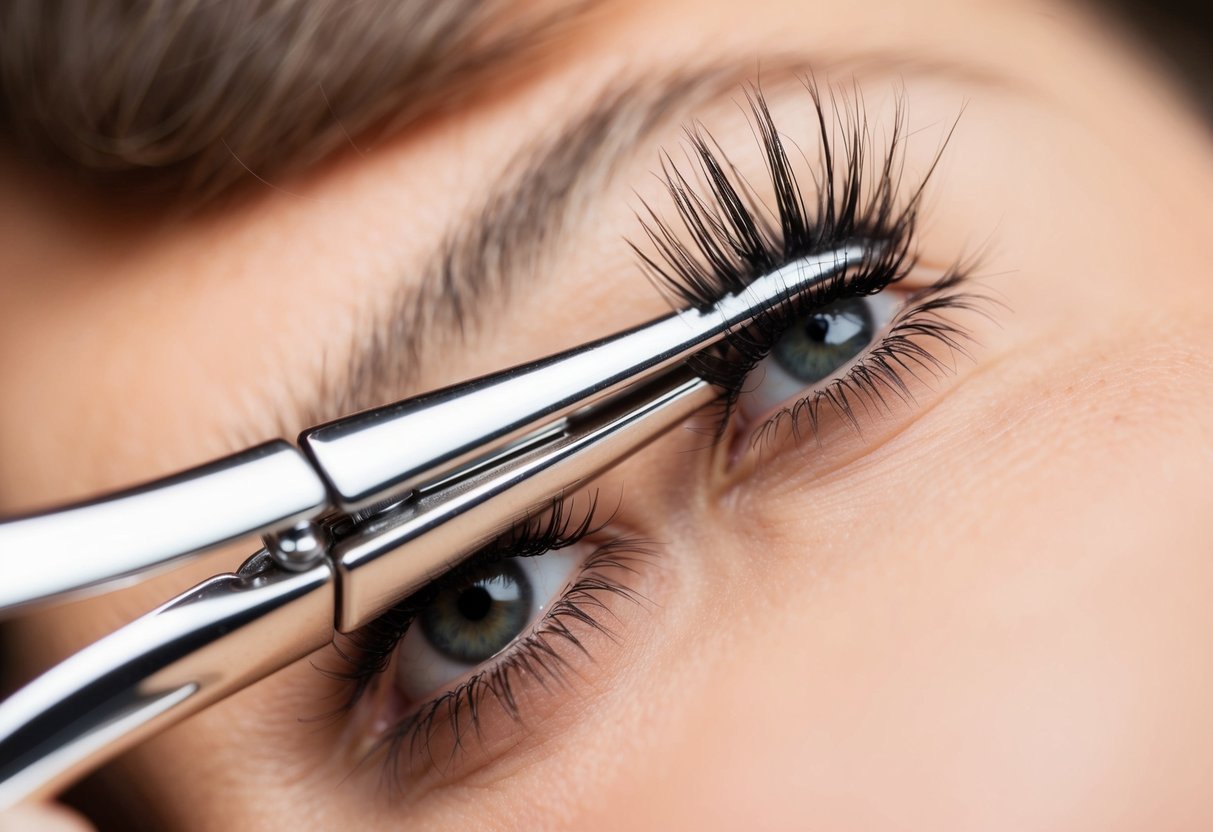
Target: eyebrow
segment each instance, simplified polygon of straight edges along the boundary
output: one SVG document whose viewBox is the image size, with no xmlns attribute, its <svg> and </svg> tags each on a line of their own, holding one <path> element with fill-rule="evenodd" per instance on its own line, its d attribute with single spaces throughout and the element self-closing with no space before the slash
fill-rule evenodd
<svg viewBox="0 0 1213 832">
<path fill-rule="evenodd" d="M 374 319 L 364 324 L 340 358 L 327 357 L 312 383 L 299 386 L 278 421 L 278 435 L 291 435 L 299 430 L 422 392 L 417 389 L 420 372 L 435 352 L 457 349 L 469 342 L 487 312 L 501 310 L 519 288 L 533 289 L 535 276 L 544 273 L 544 257 L 556 251 L 621 164 L 633 157 L 642 141 L 671 120 L 721 96 L 759 73 L 756 61 L 733 60 L 665 74 L 653 73 L 629 82 L 607 86 L 584 111 L 567 120 L 551 140 L 527 145 L 502 168 L 505 172 L 491 187 L 477 210 L 456 220 L 435 249 L 420 264 L 421 279 L 401 286 Z M 1009 80 L 979 68 L 888 51 L 862 54 L 865 69 L 885 69 L 896 74 L 911 66 L 920 74 L 957 78 L 991 87 L 1008 89 Z M 839 61 L 839 56 L 810 63 L 802 56 L 781 56 L 762 63 L 762 86 L 807 78 Z"/>
<path fill-rule="evenodd" d="M 543 271 L 543 258 L 558 247 L 598 191 L 656 128 L 669 122 L 672 114 L 731 90 L 752 69 L 752 65 L 708 68 L 615 86 L 598 95 L 591 106 L 562 126 L 554 139 L 526 147 L 504 166 L 505 171 L 476 211 L 456 221 L 439 245 L 421 262 L 421 279 L 398 288 L 383 314 L 363 326 L 344 359 L 323 361 L 319 380 L 288 406 L 282 425 L 294 430 L 396 400 L 416 388 L 418 373 L 435 349 L 459 347 L 474 333 L 487 310 L 500 310 L 516 292 Z"/>
</svg>

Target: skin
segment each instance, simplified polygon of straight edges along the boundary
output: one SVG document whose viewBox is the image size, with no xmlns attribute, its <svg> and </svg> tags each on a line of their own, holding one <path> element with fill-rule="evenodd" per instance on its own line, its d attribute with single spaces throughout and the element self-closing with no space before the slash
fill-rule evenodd
<svg viewBox="0 0 1213 832">
<path fill-rule="evenodd" d="M 931 0 L 834 4 L 669 1 L 614 5 L 516 86 L 264 193 L 233 212 L 167 223 L 114 210 L 7 164 L 0 181 L 0 383 L 0 510 L 18 512 L 158 476 L 281 432 L 289 391 L 346 348 L 365 315 L 392 292 L 514 149 L 531 143 L 582 89 L 712 56 L 745 63 L 783 54 L 862 88 L 873 120 L 888 124 L 893 88 L 904 88 L 914 138 L 906 168 L 921 173 L 963 106 L 964 114 L 932 184 L 914 283 L 978 250 L 980 285 L 1002 305 L 964 320 L 976 343 L 952 374 L 913 385 L 915 401 L 869 418 L 859 434 L 828 418 L 816 443 L 777 439 L 734 461 L 732 437 L 710 449 L 698 435 L 677 430 L 604 478 L 602 494 L 623 494 L 615 526 L 661 542 L 660 553 L 631 583 L 648 603 L 609 602 L 619 642 L 586 632 L 593 661 L 575 658 L 568 686 L 525 686 L 522 726 L 489 709 L 483 740 L 450 765 L 412 767 L 404 783 L 385 789 L 378 764 L 355 766 L 372 718 L 302 722 L 329 709 L 334 686 L 304 660 L 121 757 L 81 794 L 129 826 L 188 828 L 576 828 L 1077 829 L 1206 828 L 1212 823 L 1213 655 L 1201 645 L 1212 624 L 1213 536 L 1213 285 L 1208 280 L 1213 145 L 1186 104 L 1123 43 L 1069 7 Z M 639 240 L 633 191 L 673 217 L 652 176 L 659 148 L 676 149 L 687 116 L 701 118 L 756 182 L 762 170 L 733 88 L 671 115 L 593 198 L 593 220 L 575 222 L 534 283 L 465 343 L 443 347 L 398 398 L 536 357 L 665 312 L 622 239 Z M 138 587 L 19 621 L 12 633 L 21 673 L 27 677 L 204 577 L 233 568 L 255 544 L 249 541 Z M 766 88 L 781 131 L 811 140 L 805 92 L 775 74 Z"/>
</svg>

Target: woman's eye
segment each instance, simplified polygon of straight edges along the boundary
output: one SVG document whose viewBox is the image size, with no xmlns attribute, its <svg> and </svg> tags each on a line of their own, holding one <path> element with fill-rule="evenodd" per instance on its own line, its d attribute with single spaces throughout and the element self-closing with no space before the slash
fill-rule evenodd
<svg viewBox="0 0 1213 832">
<path fill-rule="evenodd" d="M 897 293 L 888 291 L 874 295 L 841 299 L 796 321 L 771 349 L 770 354 L 752 370 L 744 391 L 737 401 L 737 411 L 746 424 L 755 424 L 794 399 L 802 397 L 807 390 L 820 387 L 843 374 L 875 341 L 897 312 L 900 305 Z"/>
<path fill-rule="evenodd" d="M 476 566 L 440 590 L 414 620 L 397 648 L 396 685 L 408 702 L 419 702 L 452 687 L 455 682 L 498 654 L 526 634 L 537 619 L 558 599 L 586 558 L 587 547 L 579 544 L 531 557 L 516 557 Z"/>
</svg>

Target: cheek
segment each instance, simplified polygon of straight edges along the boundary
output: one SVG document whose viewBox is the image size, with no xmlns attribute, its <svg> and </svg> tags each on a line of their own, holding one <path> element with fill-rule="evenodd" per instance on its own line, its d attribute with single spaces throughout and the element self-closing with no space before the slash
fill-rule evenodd
<svg viewBox="0 0 1213 832">
<path fill-rule="evenodd" d="M 1119 598 L 1098 609 L 1086 604 L 1081 615 L 1036 593 L 1037 609 L 1031 609 L 1031 587 L 1014 586 L 961 598 L 925 592 L 917 599 L 870 587 L 834 587 L 832 600 L 802 614 L 770 614 L 718 662 L 707 686 L 691 693 L 689 723 L 699 727 L 669 743 L 662 768 L 670 773 L 664 793 L 720 795 L 709 820 L 742 829 L 757 804 L 788 820 L 815 818 L 823 828 L 877 828 L 895 816 L 905 828 L 1112 828 L 1119 819 L 1134 818 L 1127 828 L 1147 828 L 1160 800 L 1185 814 L 1204 790 L 1189 774 L 1208 770 L 1210 727 L 1199 702 L 1209 693 L 1207 667 L 1194 687 L 1191 667 L 1176 679 L 1173 633 L 1140 633 L 1126 618 Z M 1026 608 L 1022 614 L 990 617 L 991 608 Z"/>
<path fill-rule="evenodd" d="M 1211 582 L 1206 570 L 1158 574 L 1146 564 L 1125 562 L 1113 551 L 1110 565 L 1062 563 L 1053 568 L 1016 547 L 1001 550 L 951 552 L 966 561 L 937 575 L 876 566 L 826 578 L 824 588 L 802 580 L 755 581 L 712 595 L 713 627 L 698 630 L 663 667 L 683 677 L 666 698 L 681 712 L 662 726 L 649 774 L 633 780 L 658 784 L 627 796 L 666 814 L 667 828 L 686 828 L 693 823 L 743 829 L 759 804 L 777 826 L 812 817 L 824 828 L 878 828 L 895 817 L 904 828 L 1118 828 L 1150 828 L 1160 804 L 1172 806 L 1178 815 L 1213 812 L 1198 774 L 1213 765 L 1213 727 L 1205 704 L 1213 691 L 1213 669 L 1192 637 L 1213 623 L 1199 600 Z M 710 807 L 670 796 L 716 794 Z M 894 558 L 896 540 L 866 540 L 881 547 Z M 771 555 L 810 558 L 810 552 L 771 551 Z M 1023 559 L 1019 574 L 1007 564 Z"/>
<path fill-rule="evenodd" d="M 1200 420 L 1184 415 L 1213 407 L 1213 386 L 1178 354 L 1142 357 L 1112 343 L 1065 359 L 1025 353 L 959 390 L 919 429 L 909 430 L 886 450 L 899 461 L 860 465 L 806 488 L 738 502 L 715 514 L 688 555 L 704 565 L 672 567 L 698 577 L 699 594 L 669 603 L 666 613 L 699 626 L 681 628 L 661 666 L 676 681 L 664 695 L 683 712 L 666 724 L 648 767 L 664 773 L 636 799 L 657 807 L 671 827 L 693 823 L 743 827 L 758 804 L 791 822 L 813 816 L 825 828 L 956 828 L 1158 828 L 1213 814 L 1202 773 L 1213 767 L 1213 658 L 1203 642 L 1212 625 L 1208 467 L 1192 452 L 1206 441 Z M 671 802 L 670 794 L 717 794 L 711 806 Z M 1187 380 L 1181 401 L 1175 401 L 1177 374 Z"/>
</svg>

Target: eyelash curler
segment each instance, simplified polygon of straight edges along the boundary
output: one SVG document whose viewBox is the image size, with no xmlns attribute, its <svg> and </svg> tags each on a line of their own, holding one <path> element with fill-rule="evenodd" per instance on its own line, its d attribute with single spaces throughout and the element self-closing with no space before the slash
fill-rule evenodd
<svg viewBox="0 0 1213 832">
<path fill-rule="evenodd" d="M 720 391 L 690 371 L 684 361 L 779 306 L 863 263 L 873 251 L 855 244 L 794 262 L 703 310 L 687 310 L 538 361 L 308 429 L 296 447 L 279 439 L 162 480 L 90 502 L 0 523 L 0 617 L 68 597 L 132 582 L 175 562 L 247 536 L 262 535 L 265 546 L 235 571 L 210 578 L 61 662 L 0 704 L 0 808 L 51 795 L 136 743 L 327 645 L 337 632 L 355 631 L 524 518 L 616 464 L 717 398 Z"/>
</svg>

